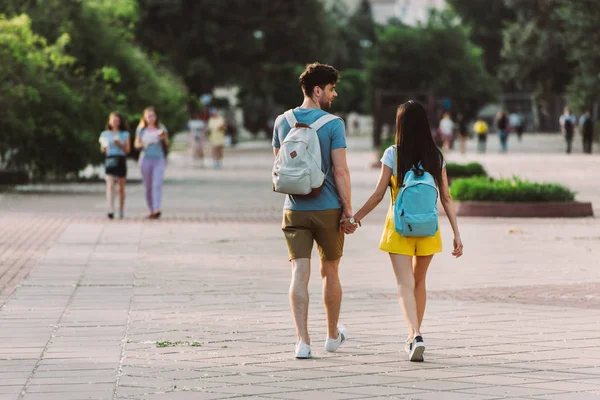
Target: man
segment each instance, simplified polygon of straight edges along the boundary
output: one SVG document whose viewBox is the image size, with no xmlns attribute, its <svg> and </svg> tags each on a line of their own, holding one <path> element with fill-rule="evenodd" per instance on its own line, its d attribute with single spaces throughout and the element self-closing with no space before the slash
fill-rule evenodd
<svg viewBox="0 0 600 400">
<path fill-rule="evenodd" d="M 586 110 L 585 114 L 581 116 L 579 122 L 580 130 L 582 135 L 583 143 L 583 147 L 584 153 L 588 154 L 592 154 L 592 147 L 594 132 L 594 128 L 593 130 L 594 125 L 590 110 Z"/>
<path fill-rule="evenodd" d="M 523 127 L 523 123 L 521 115 L 515 112 L 514 112 L 509 115 L 509 124 L 513 130 L 517 135 L 519 141 L 523 140 L 522 139 Z"/>
<path fill-rule="evenodd" d="M 287 243 L 289 256 L 292 267 L 292 278 L 289 290 L 290 305 L 296 327 L 297 339 L 295 350 L 295 358 L 312 358 L 311 343 L 307 325 L 309 302 L 308 284 L 310 273 L 310 260 L 314 241 L 316 241 L 321 260 L 320 270 L 323 281 L 323 296 L 328 326 L 325 350 L 335 352 L 346 339 L 345 329 L 338 325 L 342 294 L 338 273 L 338 268 L 343 252 L 344 236 L 341 223 L 352 216 L 350 177 L 346 159 L 346 144 L 344 122 L 340 119 L 335 119 L 317 130 L 321 150 L 322 170 L 327 173 L 324 186 L 316 197 L 310 197 L 286 195 L 282 228 Z M 336 84 L 339 79 L 339 72 L 331 66 L 318 63 L 308 64 L 299 79 L 304 96 L 303 104 L 292 111 L 298 123 L 310 125 L 328 113 L 323 109 L 329 109 L 336 96 Z M 284 115 L 279 115 L 275 122 L 272 143 L 275 156 L 278 154 L 280 147 L 291 128 Z"/>
<path fill-rule="evenodd" d="M 564 135 L 567 143 L 566 153 L 570 154 L 572 150 L 572 142 L 573 140 L 576 121 L 574 117 L 568 107 L 565 107 L 564 110 L 563 115 L 559 118 L 559 122 L 561 129 L 562 134 Z"/>
</svg>

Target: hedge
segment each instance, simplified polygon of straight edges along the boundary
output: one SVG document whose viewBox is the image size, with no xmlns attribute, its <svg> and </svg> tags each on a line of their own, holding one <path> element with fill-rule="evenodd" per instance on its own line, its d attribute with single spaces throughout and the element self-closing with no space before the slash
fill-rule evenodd
<svg viewBox="0 0 600 400">
<path fill-rule="evenodd" d="M 480 163 L 474 162 L 466 164 L 460 164 L 456 163 L 448 162 L 446 166 L 446 170 L 448 177 L 456 178 L 461 177 L 478 177 L 476 176 L 484 177 L 488 176 L 487 172 L 484 168 Z"/>
<path fill-rule="evenodd" d="M 538 183 L 525 181 L 519 178 L 495 180 L 490 178 L 480 177 L 475 177 L 471 178 L 461 178 L 454 181 L 450 187 L 450 191 L 453 198 L 459 201 L 485 201 L 508 202 L 565 202 L 574 200 L 575 194 L 563 185 L 551 183 Z"/>
</svg>

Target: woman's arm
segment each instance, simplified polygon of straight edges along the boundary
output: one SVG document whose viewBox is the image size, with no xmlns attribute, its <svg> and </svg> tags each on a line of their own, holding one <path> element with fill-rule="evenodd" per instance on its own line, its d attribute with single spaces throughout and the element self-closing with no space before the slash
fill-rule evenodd
<svg viewBox="0 0 600 400">
<path fill-rule="evenodd" d="M 383 199 L 387 190 L 392 174 L 392 169 L 384 164 L 382 165 L 380 176 L 376 187 L 373 193 L 370 197 L 360 209 L 354 216 L 355 221 L 358 222 L 367 216 Z"/>
<path fill-rule="evenodd" d="M 134 145 L 136 149 L 140 150 L 144 148 L 144 145 L 141 138 L 139 133 L 136 133 L 135 142 L 134 140 Z"/>
<path fill-rule="evenodd" d="M 131 149 L 131 140 L 129 135 L 128 134 L 126 142 L 123 149 L 126 155 L 130 153 Z"/>
<path fill-rule="evenodd" d="M 463 245 L 461 239 L 459 230 L 458 225 L 456 213 L 452 199 L 449 190 L 446 168 L 444 167 L 442 170 L 442 181 L 440 187 L 440 198 L 441 202 L 452 228 L 454 235 L 454 248 L 452 254 L 458 258 L 463 254 Z"/>
</svg>

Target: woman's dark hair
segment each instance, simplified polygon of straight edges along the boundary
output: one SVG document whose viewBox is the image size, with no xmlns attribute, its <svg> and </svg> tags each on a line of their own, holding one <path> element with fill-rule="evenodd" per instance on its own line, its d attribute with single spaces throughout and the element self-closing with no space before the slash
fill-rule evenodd
<svg viewBox="0 0 600 400">
<path fill-rule="evenodd" d="M 406 173 L 412 168 L 421 165 L 425 171 L 429 172 L 434 178 L 439 188 L 442 180 L 442 168 L 444 160 L 443 156 L 441 152 L 434 142 L 425 109 L 420 103 L 411 100 L 398 107 L 396 118 L 397 171 L 398 182 L 402 182 Z"/>
<path fill-rule="evenodd" d="M 107 130 L 111 130 L 113 129 L 111 125 L 110 126 L 110 121 L 111 117 L 115 116 L 119 118 L 120 121 L 118 129 L 120 131 L 128 131 L 129 129 L 125 119 L 121 113 L 117 112 L 111 112 L 109 115 L 105 128 Z"/>
</svg>

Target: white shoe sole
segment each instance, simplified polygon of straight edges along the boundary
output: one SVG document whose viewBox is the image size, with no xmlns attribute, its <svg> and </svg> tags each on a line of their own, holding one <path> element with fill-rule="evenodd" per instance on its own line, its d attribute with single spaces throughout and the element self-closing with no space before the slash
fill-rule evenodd
<svg viewBox="0 0 600 400">
<path fill-rule="evenodd" d="M 299 355 L 295 355 L 295 358 L 298 359 L 308 359 L 312 358 L 312 354 L 310 352 L 308 355 L 304 356 Z"/>
<path fill-rule="evenodd" d="M 424 356 L 425 346 L 421 344 L 422 345 L 417 345 L 412 351 L 410 355 L 409 360 L 412 362 L 420 362 L 424 361 Z"/>
</svg>

